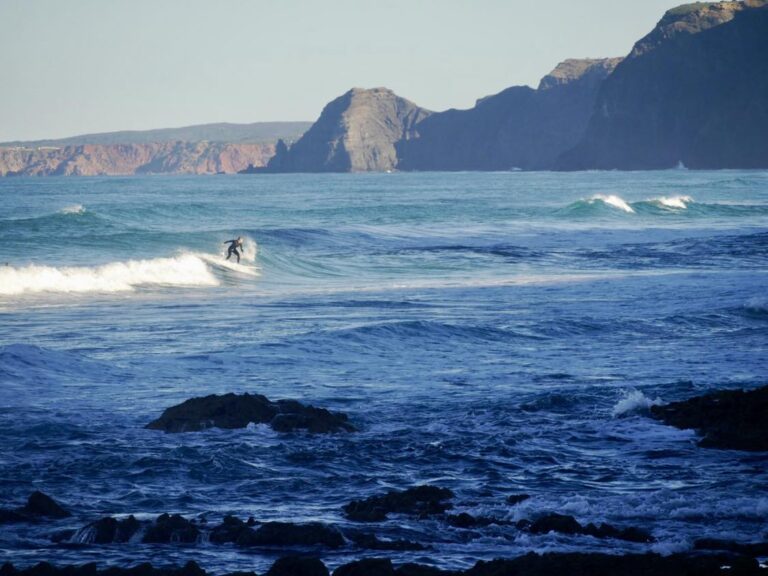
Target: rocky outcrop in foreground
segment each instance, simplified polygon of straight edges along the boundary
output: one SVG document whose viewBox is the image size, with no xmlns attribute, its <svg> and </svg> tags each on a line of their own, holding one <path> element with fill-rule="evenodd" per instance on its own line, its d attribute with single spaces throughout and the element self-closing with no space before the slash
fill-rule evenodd
<svg viewBox="0 0 768 576">
<path fill-rule="evenodd" d="M 396 168 L 398 161 L 394 143 L 410 137 L 416 125 L 431 113 L 385 88 L 365 89 L 355 88 L 327 104 L 316 123 L 290 148 L 279 141 L 274 158 L 269 161 L 267 172 L 339 172 L 384 171 Z"/>
<path fill-rule="evenodd" d="M 489 562 L 480 561 L 465 571 L 443 571 L 430 566 L 415 564 L 406 564 L 395 567 L 388 558 L 369 558 L 341 565 L 333 571 L 333 576 L 558 576 L 565 575 L 666 576 L 674 575 L 721 576 L 725 573 L 735 576 L 749 576 L 764 573 L 755 559 L 727 554 L 701 555 L 677 554 L 665 557 L 657 554 L 637 554 L 618 556 L 601 554 L 559 553 L 537 554 L 531 553 L 514 559 L 502 559 Z M 193 561 L 180 568 L 156 568 L 149 564 L 140 564 L 130 568 L 111 568 L 98 570 L 95 564 L 57 568 L 46 562 L 21 570 L 8 563 L 0 567 L 0 576 L 205 576 L 209 574 Z M 278 559 L 267 572 L 267 576 L 325 576 L 331 574 L 323 562 L 317 558 L 292 556 Z M 254 572 L 240 572 L 229 576 L 256 576 Z"/>
<path fill-rule="evenodd" d="M 144 144 L 115 144 L 107 145 L 93 144 L 59 147 L 0 147 L 0 176 L 78 176 L 156 174 L 202 174 L 235 173 L 250 166 L 264 166 L 274 153 L 274 144 L 231 144 L 212 142 L 165 142 Z"/>
<path fill-rule="evenodd" d="M 302 430 L 312 433 L 352 432 L 356 429 L 349 422 L 346 414 L 302 404 L 294 400 L 285 400 L 271 401 L 264 396 L 245 393 L 241 395 L 230 393 L 225 395 L 212 395 L 190 399 L 178 405 L 166 409 L 160 417 L 147 425 L 146 428 L 174 433 L 198 431 L 213 427 L 227 429 L 246 428 L 250 423 L 259 424 L 266 424 L 278 432 L 289 432 Z"/>
<path fill-rule="evenodd" d="M 33 522 L 41 521 L 47 519 L 56 519 L 65 518 L 71 516 L 70 512 L 65 509 L 49 496 L 39 491 L 35 491 L 29 497 L 25 506 L 13 509 L 0 509 L 0 523 Z"/>
<path fill-rule="evenodd" d="M 693 429 L 703 437 L 698 444 L 703 447 L 753 451 L 768 451 L 768 386 L 759 389 L 745 392 L 740 390 L 722 391 L 660 406 L 650 407 L 652 416 L 670 425 L 683 429 Z"/>
</svg>

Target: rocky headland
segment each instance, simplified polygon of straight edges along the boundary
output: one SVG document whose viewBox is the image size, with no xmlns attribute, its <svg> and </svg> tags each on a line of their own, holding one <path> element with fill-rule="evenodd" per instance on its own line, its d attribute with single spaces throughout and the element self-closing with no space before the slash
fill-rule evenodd
<svg viewBox="0 0 768 576">
<path fill-rule="evenodd" d="M 694 169 L 761 168 L 768 166 L 768 141 L 764 136 L 768 128 L 768 25 L 768 5 L 762 0 L 747 2 L 708 2 L 685 5 L 667 12 L 652 32 L 638 42 L 629 55 L 605 81 L 600 89 L 590 121 L 581 142 L 555 162 L 555 168 L 571 170 L 590 169 L 665 169 L 681 164 Z"/>
<path fill-rule="evenodd" d="M 235 173 L 249 166 L 263 166 L 274 153 L 274 144 L 232 144 L 212 142 L 178 142 L 123 144 L 87 144 L 58 147 L 52 146 L 30 147 L 24 146 L 0 147 L 0 176 L 85 176 L 151 174 L 208 174 Z"/>
<path fill-rule="evenodd" d="M 432 113 L 384 88 L 367 89 L 354 88 L 326 105 L 316 123 L 290 148 L 282 141 L 278 142 L 275 156 L 267 163 L 266 172 L 340 172 L 385 171 L 395 169 L 399 163 L 395 143 L 410 138 L 416 125 Z"/>
<path fill-rule="evenodd" d="M 768 166 L 768 88 L 768 7 L 766 0 L 748 0 L 744 2 L 708 2 L 684 5 L 667 12 L 650 34 L 639 40 L 626 58 L 565 60 L 541 81 L 537 89 L 519 85 L 479 100 L 472 109 L 430 113 L 385 89 L 354 89 L 328 104 L 314 126 L 291 147 L 281 142 L 266 169 L 252 168 L 244 172 L 340 172 L 406 170 L 503 170 L 670 169 L 682 163 L 689 168 L 763 168 Z"/>
</svg>

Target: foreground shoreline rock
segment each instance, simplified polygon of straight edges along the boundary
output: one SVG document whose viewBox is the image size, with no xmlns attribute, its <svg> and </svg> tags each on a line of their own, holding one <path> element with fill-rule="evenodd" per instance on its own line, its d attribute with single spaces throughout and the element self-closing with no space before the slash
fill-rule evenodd
<svg viewBox="0 0 768 576">
<path fill-rule="evenodd" d="M 580 553 L 549 553 L 541 555 L 530 553 L 516 558 L 479 561 L 472 567 L 463 571 L 444 571 L 428 565 L 412 564 L 394 565 L 389 558 L 368 558 L 343 564 L 331 572 L 335 576 L 522 576 L 602 575 L 629 576 L 665 576 L 689 574 L 699 576 L 720 576 L 725 573 L 736 576 L 747 576 L 763 574 L 764 570 L 754 558 L 729 554 L 677 554 L 669 556 L 654 554 L 633 554 L 620 556 Z M 21 570 L 8 563 L 0 566 L 0 576 L 207 576 L 216 572 L 208 572 L 192 560 L 181 567 L 155 567 L 148 563 L 138 564 L 131 567 L 114 567 L 99 569 L 96 564 L 57 567 L 45 561 Z M 320 558 L 291 556 L 278 559 L 266 573 L 269 576 L 324 576 L 331 573 Z M 253 571 L 232 573 L 228 576 L 256 575 Z"/>
<path fill-rule="evenodd" d="M 47 519 L 58 519 L 70 517 L 72 514 L 49 496 L 39 491 L 34 491 L 29 497 L 26 504 L 22 507 L 11 509 L 0 509 L 0 524 L 7 523 L 30 522 L 38 522 Z"/>
<path fill-rule="evenodd" d="M 698 442 L 701 447 L 753 451 L 768 451 L 768 386 L 751 391 L 733 390 L 720 391 L 660 406 L 651 406 L 651 416 L 667 424 L 678 428 L 695 430 L 703 438 Z"/>
<path fill-rule="evenodd" d="M 241 395 L 230 393 L 223 395 L 214 395 L 192 398 L 180 404 L 167 408 L 159 418 L 149 423 L 145 428 L 173 433 L 200 431 L 210 428 L 237 429 L 246 427 L 251 423 L 268 425 L 277 432 L 305 431 L 315 433 L 352 432 L 356 430 L 349 422 L 346 414 L 302 404 L 294 400 L 285 400 L 271 401 L 264 396 L 246 393 Z"/>
</svg>

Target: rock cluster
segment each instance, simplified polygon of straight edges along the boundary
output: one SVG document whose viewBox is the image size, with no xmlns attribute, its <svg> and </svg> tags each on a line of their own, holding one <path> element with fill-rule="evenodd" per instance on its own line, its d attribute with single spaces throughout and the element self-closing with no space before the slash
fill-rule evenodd
<svg viewBox="0 0 768 576">
<path fill-rule="evenodd" d="M 355 430 L 345 414 L 302 404 L 294 400 L 279 400 L 274 402 L 261 395 L 244 394 L 240 395 L 231 393 L 223 395 L 212 395 L 190 399 L 180 404 L 166 409 L 159 418 L 148 424 L 146 428 L 174 433 L 198 431 L 213 427 L 227 429 L 246 428 L 250 423 L 259 424 L 266 424 L 278 432 L 289 432 L 303 430 L 312 433 L 350 432 Z"/>
<path fill-rule="evenodd" d="M 754 451 L 768 451 L 768 386 L 750 391 L 733 390 L 723 391 L 651 408 L 652 416 L 670 425 L 683 429 L 693 429 L 703 437 L 699 443 L 702 447 Z"/>
<path fill-rule="evenodd" d="M 39 491 L 35 491 L 29 497 L 27 502 L 24 506 L 13 509 L 0 509 L 0 523 L 35 522 L 47 519 L 59 519 L 71 516 L 70 512 L 65 509 L 49 496 Z"/>
<path fill-rule="evenodd" d="M 728 567 L 727 574 L 737 576 L 756 576 L 765 572 L 754 559 L 726 554 L 698 555 L 677 554 L 669 556 L 654 554 L 633 554 L 621 556 L 601 554 L 561 553 L 529 554 L 513 559 L 501 559 L 488 562 L 481 561 L 465 571 L 443 571 L 430 566 L 415 564 L 396 566 L 387 558 L 367 558 L 341 565 L 332 572 L 333 576 L 558 576 L 565 574 L 584 575 L 660 576 L 689 574 L 699 576 L 722 576 L 724 565 Z M 0 567 L 0 576 L 209 576 L 207 572 L 194 562 L 189 562 L 181 568 L 156 568 L 149 564 L 140 564 L 130 568 L 112 568 L 98 570 L 95 564 L 76 566 L 56 567 L 45 562 L 25 569 L 18 569 L 9 563 Z M 292 556 L 278 559 L 267 572 L 267 576 L 328 576 L 330 572 L 323 562 L 317 558 Z M 224 576 L 257 576 L 254 572 L 243 572 Z"/>
</svg>

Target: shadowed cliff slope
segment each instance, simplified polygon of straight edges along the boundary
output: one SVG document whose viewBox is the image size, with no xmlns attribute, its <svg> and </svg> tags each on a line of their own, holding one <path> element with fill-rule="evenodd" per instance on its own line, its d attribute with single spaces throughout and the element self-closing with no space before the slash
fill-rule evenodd
<svg viewBox="0 0 768 576">
<path fill-rule="evenodd" d="M 550 168 L 557 157 L 577 143 L 588 123 L 600 85 L 621 60 L 614 58 L 593 60 L 566 60 L 542 80 L 537 90 L 527 87 L 512 87 L 492 96 L 479 100 L 474 108 L 467 110 L 451 110 L 433 115 L 419 123 L 414 137 L 397 143 L 400 170 L 476 170 L 541 169 Z"/>
<path fill-rule="evenodd" d="M 394 143 L 408 137 L 416 124 L 431 113 L 407 100 L 399 97 L 390 90 L 381 88 L 367 90 L 355 88 L 329 103 L 324 109 L 318 121 L 289 149 L 279 142 L 276 155 L 268 164 L 268 171 L 281 172 L 336 172 L 359 171 L 383 171 L 395 168 L 398 163 Z"/>
<path fill-rule="evenodd" d="M 650 34 L 638 42 L 630 55 L 602 85 L 591 121 L 581 142 L 559 159 L 557 167 L 563 169 L 660 169 L 673 167 L 680 162 L 691 168 L 759 168 L 768 166 L 768 9 L 765 1 L 753 0 L 747 3 L 733 2 L 691 4 L 669 11 Z"/>
</svg>

